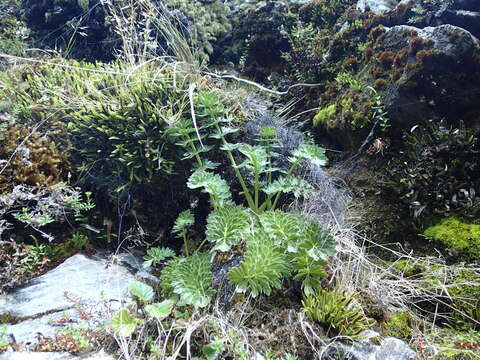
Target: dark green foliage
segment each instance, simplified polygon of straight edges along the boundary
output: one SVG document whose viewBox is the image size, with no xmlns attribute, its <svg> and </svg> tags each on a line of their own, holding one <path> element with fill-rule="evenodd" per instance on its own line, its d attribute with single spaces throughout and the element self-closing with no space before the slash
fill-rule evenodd
<svg viewBox="0 0 480 360">
<path fill-rule="evenodd" d="M 431 122 L 424 126 L 417 126 L 409 132 L 404 134 L 404 153 L 395 154 L 394 160 L 387 164 L 387 170 L 391 176 L 390 188 L 396 192 L 404 203 L 409 206 L 411 213 L 414 218 L 431 215 L 446 215 L 456 213 L 468 215 L 475 214 L 477 204 L 476 195 L 480 190 L 480 169 L 478 165 L 478 140 L 474 132 L 462 126 L 455 128 L 442 121 L 438 122 Z"/>
<path fill-rule="evenodd" d="M 156 176 L 170 174 L 176 157 L 166 133 L 169 123 L 181 118 L 184 113 L 183 95 L 179 77 L 177 86 L 173 86 L 173 73 L 168 70 L 157 70 L 153 64 L 138 68 L 120 63 L 102 64 L 95 64 L 59 61 L 59 64 L 20 68 L 7 74 L 4 81 L 10 85 L 1 89 L 0 94 L 10 101 L 3 104 L 3 109 L 15 115 L 19 120 L 28 124 L 48 118 L 48 123 L 53 123 L 58 120 L 68 121 L 68 131 L 74 146 L 71 150 L 71 159 L 86 175 L 86 181 L 110 192 L 120 191 L 134 185 L 148 183 Z"/>
</svg>

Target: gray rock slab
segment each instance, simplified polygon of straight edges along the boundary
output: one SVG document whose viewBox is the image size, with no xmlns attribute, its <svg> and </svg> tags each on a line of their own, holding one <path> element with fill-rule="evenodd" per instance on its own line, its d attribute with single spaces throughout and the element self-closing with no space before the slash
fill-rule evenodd
<svg viewBox="0 0 480 360">
<path fill-rule="evenodd" d="M 114 255 L 106 253 L 100 253 L 91 257 L 80 254 L 74 255 L 52 270 L 32 280 L 23 286 L 15 289 L 8 295 L 0 296 L 0 316 L 12 317 L 12 324 L 8 324 L 8 334 L 12 336 L 17 343 L 27 344 L 30 348 L 36 343 L 38 334 L 48 337 L 54 336 L 63 326 L 74 325 L 81 325 L 90 329 L 96 329 L 109 320 L 111 316 L 129 296 L 128 285 L 137 278 L 145 278 L 148 274 L 150 281 L 158 280 L 152 275 L 142 269 L 142 261 L 141 254 L 133 253 L 127 253 Z"/>
<path fill-rule="evenodd" d="M 96 258 L 90 258 L 84 255 L 78 254 L 68 259 L 56 268 L 39 277 L 34 279 L 22 287 L 16 289 L 10 294 L 0 299 L 0 314 L 9 314 L 16 318 L 24 319 L 33 318 L 41 315 L 73 308 L 76 302 L 84 300 L 99 302 L 104 301 L 120 300 L 128 294 L 128 284 L 134 279 L 134 275 L 123 266 L 115 264 L 109 264 L 106 259 Z"/>
<path fill-rule="evenodd" d="M 362 333 L 361 336 L 362 340 L 357 340 L 352 343 L 347 344 L 343 343 L 336 343 L 327 350 L 322 359 L 344 359 L 344 358 L 352 360 L 413 360 L 417 358 L 417 354 L 404 341 L 391 337 L 384 337 L 374 331 L 369 330 Z"/>
<path fill-rule="evenodd" d="M 109 355 L 102 351 L 94 353 L 79 356 L 74 356 L 68 353 L 62 352 L 63 353 L 43 352 L 18 352 L 6 353 L 0 354 L 0 360 L 114 360 L 113 356 Z"/>
</svg>

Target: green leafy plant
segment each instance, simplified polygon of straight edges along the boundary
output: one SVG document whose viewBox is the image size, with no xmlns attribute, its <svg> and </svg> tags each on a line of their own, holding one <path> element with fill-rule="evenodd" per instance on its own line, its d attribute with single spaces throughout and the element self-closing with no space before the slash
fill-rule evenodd
<svg viewBox="0 0 480 360">
<path fill-rule="evenodd" d="M 160 303 L 151 304 L 146 306 L 145 309 L 148 314 L 152 317 L 157 319 L 158 320 L 162 320 L 170 315 L 173 309 L 174 303 L 172 300 L 165 300 Z"/>
<path fill-rule="evenodd" d="M 152 179 L 172 173 L 174 161 L 178 158 L 174 148 L 167 137 L 167 131 L 170 124 L 188 115 L 183 94 L 185 83 L 172 69 L 147 63 L 139 67 L 135 64 L 128 64 L 117 61 L 108 64 L 67 61 L 60 61 L 54 64 L 45 64 L 36 68 L 26 66 L 13 68 L 2 76 L 2 83 L 9 84 L 0 90 L 0 96 L 9 100 L 3 103 L 0 110 L 13 114 L 17 118 L 19 123 L 29 124 L 38 123 L 46 119 L 45 127 L 49 127 L 58 122 L 64 123 L 67 118 L 67 139 L 73 144 L 68 149 L 67 154 L 76 167 L 89 176 L 79 177 L 89 184 L 112 195 L 142 184 L 149 183 Z M 24 78 L 21 88 L 17 86 L 20 78 Z"/>
<path fill-rule="evenodd" d="M 175 252 L 169 248 L 165 248 L 154 247 L 147 249 L 147 254 L 142 258 L 144 259 L 143 266 L 144 268 L 148 268 L 152 266 L 156 265 L 171 257 L 175 256 Z"/>
<path fill-rule="evenodd" d="M 228 274 L 229 281 L 237 286 L 237 291 L 242 292 L 250 291 L 254 298 L 260 294 L 270 295 L 273 289 L 279 289 L 281 286 L 281 281 L 283 277 L 288 275 L 291 271 L 289 264 L 281 247 L 277 245 L 263 232 L 257 232 L 251 235 L 247 244 L 248 247 L 243 260 L 238 267 L 233 268 Z"/>
<path fill-rule="evenodd" d="M 140 321 L 141 320 L 130 315 L 128 309 L 122 309 L 114 315 L 112 319 L 110 324 L 112 329 L 117 336 L 124 337 L 129 337 L 134 333 L 136 328 Z"/>
<path fill-rule="evenodd" d="M 192 305 L 199 308 L 208 306 L 215 291 L 211 289 L 212 275 L 210 260 L 210 255 L 207 253 L 198 253 L 198 252 L 188 257 L 182 258 L 176 258 L 169 260 L 161 272 L 162 286 L 164 290 L 178 300 L 177 305 L 179 306 Z"/>
<path fill-rule="evenodd" d="M 231 205 L 227 205 L 211 212 L 207 218 L 206 239 L 214 245 L 211 251 L 216 251 L 216 250 L 225 252 L 230 250 L 231 247 L 237 244 L 244 235 L 246 231 L 251 224 L 249 211 L 241 206 Z"/>
<path fill-rule="evenodd" d="M 234 127 L 234 122 L 228 115 L 228 111 L 222 104 L 222 97 L 216 92 L 207 92 L 203 91 L 198 93 L 197 100 L 198 118 L 203 120 L 200 130 L 195 123 L 183 121 L 171 132 L 174 137 L 179 139 L 177 144 L 185 148 L 185 158 L 195 158 L 197 169 L 189 179 L 188 186 L 193 189 L 200 188 L 210 195 L 213 208 L 217 208 L 231 201 L 231 194 L 228 184 L 218 175 L 206 170 L 213 169 L 218 165 L 206 159 L 206 155 L 213 149 L 219 149 L 225 153 L 228 160 L 242 189 L 242 195 L 249 207 L 256 213 L 275 208 L 278 204 L 281 194 L 289 193 L 297 197 L 307 196 L 311 190 L 310 184 L 295 176 L 295 172 L 304 160 L 310 161 L 320 166 L 326 164 L 325 151 L 317 146 L 309 144 L 302 145 L 289 156 L 290 167 L 284 170 L 275 166 L 275 160 L 279 154 L 274 151 L 276 140 L 276 131 L 271 128 L 262 129 L 257 145 L 229 142 L 229 138 L 239 130 Z M 240 154 L 241 162 L 237 161 L 236 153 Z M 218 145 L 207 144 L 208 140 Z"/>
<path fill-rule="evenodd" d="M 367 329 L 373 325 L 372 321 L 364 316 L 360 308 L 352 303 L 355 298 L 351 295 L 347 296 L 335 290 L 332 291 L 324 290 L 317 294 L 308 296 L 302 301 L 304 311 L 311 321 L 312 320 L 322 326 L 328 336 L 332 337 L 340 335 L 347 336 L 353 336 L 357 335 L 362 331 Z"/>
<path fill-rule="evenodd" d="M 148 285 L 138 281 L 133 281 L 129 286 L 129 288 L 130 292 L 134 299 L 138 301 L 145 302 L 151 301 L 153 299 L 154 295 L 154 291 L 152 287 Z"/>
<path fill-rule="evenodd" d="M 216 208 L 220 207 L 231 202 L 231 196 L 230 189 L 226 181 L 222 179 L 220 175 L 211 173 L 205 170 L 196 170 L 190 177 L 187 184 L 190 189 L 196 189 L 201 188 L 203 192 L 209 194 L 211 198 L 212 207 Z"/>
<path fill-rule="evenodd" d="M 184 250 L 187 257 L 189 254 L 187 238 L 189 228 L 195 223 L 194 216 L 190 210 L 186 210 L 181 212 L 177 218 L 175 222 L 173 227 L 172 232 L 176 234 L 182 238 L 184 243 Z"/>
<path fill-rule="evenodd" d="M 224 351 L 225 347 L 224 341 L 221 339 L 216 339 L 203 347 L 202 350 L 203 355 L 204 355 L 207 360 L 213 360 L 217 359 L 220 354 Z"/>
<path fill-rule="evenodd" d="M 479 152 L 478 139 L 475 132 L 461 123 L 459 127 L 453 127 L 444 121 L 431 121 L 424 125 L 414 126 L 410 131 L 403 134 L 404 145 L 402 153 L 392 153 L 392 159 L 386 168 L 390 179 L 386 185 L 387 188 L 397 194 L 408 209 L 411 215 L 415 219 L 441 215 L 445 216 L 460 215 L 471 216 L 476 213 L 476 195 L 480 190 L 478 179 L 480 170 L 477 159 Z"/>
</svg>

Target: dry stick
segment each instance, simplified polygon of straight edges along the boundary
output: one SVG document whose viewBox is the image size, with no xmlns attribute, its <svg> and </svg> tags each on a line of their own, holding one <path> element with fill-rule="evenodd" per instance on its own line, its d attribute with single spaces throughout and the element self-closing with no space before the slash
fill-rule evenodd
<svg viewBox="0 0 480 360">
<path fill-rule="evenodd" d="M 277 95 L 286 95 L 292 88 L 299 87 L 317 87 L 323 85 L 320 83 L 309 84 L 307 83 L 299 83 L 289 86 L 286 91 L 281 92 L 269 89 L 253 81 L 248 80 L 236 77 L 237 76 L 231 75 L 219 75 L 214 73 L 208 72 L 204 72 L 205 75 L 208 75 L 216 78 L 225 79 L 233 79 L 237 81 L 246 83 L 250 85 L 252 85 L 264 91 Z"/>
<path fill-rule="evenodd" d="M 194 81 L 189 87 L 189 91 L 188 91 L 190 103 L 192 120 L 194 125 L 197 136 L 202 147 L 204 148 L 204 146 L 202 142 L 200 133 L 199 132 L 196 120 L 193 97 L 194 92 L 197 85 Z"/>
</svg>

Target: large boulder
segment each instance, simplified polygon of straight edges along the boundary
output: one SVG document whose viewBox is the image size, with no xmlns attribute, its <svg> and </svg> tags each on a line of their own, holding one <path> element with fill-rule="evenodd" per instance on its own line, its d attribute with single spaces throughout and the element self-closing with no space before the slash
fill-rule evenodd
<svg viewBox="0 0 480 360">
<path fill-rule="evenodd" d="M 477 98 L 478 86 L 480 79 L 480 60 L 479 41 L 470 33 L 462 28 L 450 25 L 443 25 L 435 27 L 417 28 L 404 25 L 384 29 L 385 33 L 379 38 L 376 57 L 372 61 L 370 68 L 371 73 L 376 79 L 386 83 L 383 90 L 386 107 L 392 124 L 407 125 L 421 122 L 429 118 L 446 118 L 453 121 L 464 120 L 473 120 L 479 115 Z"/>
<path fill-rule="evenodd" d="M 369 10 L 378 15 L 395 12 L 401 6 L 408 7 L 411 9 L 408 21 L 417 25 L 428 26 L 436 26 L 449 24 L 461 27 L 470 32 L 476 37 L 480 37 L 480 2 L 473 0 L 430 0 L 426 1 L 416 0 L 358 0 L 357 5 L 357 9 L 363 12 Z"/>
</svg>

